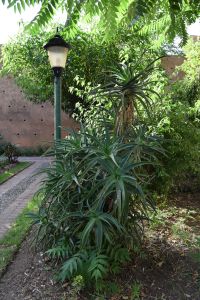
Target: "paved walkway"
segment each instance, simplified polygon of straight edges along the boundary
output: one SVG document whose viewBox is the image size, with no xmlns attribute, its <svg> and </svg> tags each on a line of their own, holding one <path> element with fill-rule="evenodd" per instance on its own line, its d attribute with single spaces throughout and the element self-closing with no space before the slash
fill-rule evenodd
<svg viewBox="0 0 200 300">
<path fill-rule="evenodd" d="M 34 163 L 29 167 L 24 170 L 17 175 L 13 177 L 6 182 L 0 186 L 0 237 L 1 239 L 8 229 L 9 229 L 16 218 L 26 205 L 29 200 L 31 200 L 36 191 L 38 190 L 44 177 L 44 174 L 37 174 L 40 170 L 42 168 L 47 166 L 51 160 L 50 158 L 40 157 L 20 157 L 19 161 L 30 161 Z"/>
</svg>

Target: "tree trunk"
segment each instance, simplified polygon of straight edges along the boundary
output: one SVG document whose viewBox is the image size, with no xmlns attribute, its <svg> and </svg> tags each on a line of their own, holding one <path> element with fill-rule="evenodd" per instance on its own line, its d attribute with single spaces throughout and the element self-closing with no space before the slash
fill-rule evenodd
<svg viewBox="0 0 200 300">
<path fill-rule="evenodd" d="M 117 134 L 118 135 L 120 136 L 124 134 L 133 124 L 135 119 L 134 116 L 134 101 L 132 97 L 127 93 L 124 96 L 124 102 L 120 107 L 117 114 L 115 125 L 115 130 Z"/>
</svg>

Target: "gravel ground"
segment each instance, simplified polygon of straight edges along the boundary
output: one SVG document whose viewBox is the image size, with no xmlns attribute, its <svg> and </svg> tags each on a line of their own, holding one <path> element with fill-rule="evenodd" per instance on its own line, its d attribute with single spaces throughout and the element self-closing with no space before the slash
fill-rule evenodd
<svg viewBox="0 0 200 300">
<path fill-rule="evenodd" d="M 36 176 L 33 175 L 36 174 L 43 168 L 47 167 L 48 163 L 43 163 L 40 167 L 34 171 L 34 174 L 32 174 L 28 177 L 24 178 L 20 183 L 15 186 L 14 186 L 7 192 L 1 195 L 0 196 L 0 215 L 16 198 L 26 190 L 28 186 L 36 180 Z"/>
</svg>

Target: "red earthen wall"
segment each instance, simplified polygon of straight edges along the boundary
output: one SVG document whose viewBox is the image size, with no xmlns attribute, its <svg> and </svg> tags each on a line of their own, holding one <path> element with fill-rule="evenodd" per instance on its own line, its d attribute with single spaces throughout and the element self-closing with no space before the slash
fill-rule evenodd
<svg viewBox="0 0 200 300">
<path fill-rule="evenodd" d="M 54 117 L 53 106 L 49 103 L 38 104 L 34 104 L 26 99 L 25 95 L 21 92 L 20 88 L 16 85 L 13 79 L 9 77 L 0 78 L 0 133 L 6 141 L 8 141 L 20 147 L 30 147 L 35 148 L 39 146 L 43 146 L 48 143 L 53 141 L 54 129 Z M 62 113 L 62 124 L 63 128 L 72 128 L 77 128 L 77 123 L 65 113 Z M 67 135 L 67 132 L 63 129 L 62 134 L 63 137 Z"/>
</svg>

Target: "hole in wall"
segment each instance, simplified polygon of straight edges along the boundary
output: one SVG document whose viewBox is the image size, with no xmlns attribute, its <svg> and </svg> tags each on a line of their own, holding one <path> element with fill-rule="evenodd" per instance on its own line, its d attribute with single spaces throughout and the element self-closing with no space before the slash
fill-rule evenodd
<svg viewBox="0 0 200 300">
<path fill-rule="evenodd" d="M 8 105 L 9 109 L 11 106 L 12 105 Z"/>
<path fill-rule="evenodd" d="M 38 133 L 34 133 L 34 136 L 38 135 L 36 134 Z"/>
<path fill-rule="evenodd" d="M 27 119 L 24 119 L 24 123 L 26 120 Z"/>
<path fill-rule="evenodd" d="M 41 119 L 41 122 L 43 122 L 43 119 Z"/>
<path fill-rule="evenodd" d="M 12 121 L 12 119 L 9 119 L 9 121 Z"/>
<path fill-rule="evenodd" d="M 41 105 L 41 108 L 44 108 L 44 105 Z"/>
<path fill-rule="evenodd" d="M 21 133 L 17 133 L 17 136 L 21 135 L 19 134 Z"/>
</svg>

